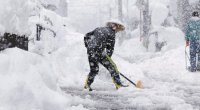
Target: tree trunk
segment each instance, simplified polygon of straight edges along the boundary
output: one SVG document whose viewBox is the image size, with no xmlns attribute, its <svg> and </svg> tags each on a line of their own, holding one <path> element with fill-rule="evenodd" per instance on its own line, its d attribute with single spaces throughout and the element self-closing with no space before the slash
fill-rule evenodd
<svg viewBox="0 0 200 110">
<path fill-rule="evenodd" d="M 146 0 L 145 5 L 144 3 L 145 7 L 145 8 L 143 12 L 143 36 L 142 34 L 143 38 L 143 45 L 148 51 L 149 41 L 149 34 L 151 22 L 151 18 L 149 14 L 149 0 Z"/>
<path fill-rule="evenodd" d="M 122 8 L 122 0 L 118 0 L 118 17 L 120 21 L 123 21 Z"/>
<path fill-rule="evenodd" d="M 185 26 L 187 22 L 191 16 L 191 12 L 192 14 L 191 10 L 191 6 L 189 5 L 189 1 L 187 0 L 178 0 L 177 2 L 177 6 L 178 10 L 177 8 L 178 12 L 178 24 L 180 28 L 184 31 L 185 31 Z"/>
</svg>

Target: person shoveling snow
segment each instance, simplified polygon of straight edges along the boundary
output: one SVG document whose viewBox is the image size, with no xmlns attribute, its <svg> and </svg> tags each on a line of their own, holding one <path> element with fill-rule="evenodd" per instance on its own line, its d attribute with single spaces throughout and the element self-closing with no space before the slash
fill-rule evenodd
<svg viewBox="0 0 200 110">
<path fill-rule="evenodd" d="M 90 71 L 88 76 L 84 87 L 85 89 L 89 88 L 91 91 L 91 85 L 93 82 L 95 77 L 98 73 L 99 71 L 99 67 L 98 63 L 100 63 L 106 68 L 107 68 L 111 75 L 114 83 L 117 89 L 124 85 L 121 83 L 119 73 L 115 64 L 112 60 L 111 57 L 113 53 L 114 49 L 115 41 L 115 34 L 118 32 L 125 30 L 125 28 L 121 23 L 113 22 L 108 22 L 106 27 L 103 27 L 97 28 L 93 31 L 86 34 L 84 38 L 84 42 L 87 49 L 88 58 L 90 67 Z M 106 52 L 105 50 L 106 48 Z"/>
<path fill-rule="evenodd" d="M 106 27 L 101 27 L 97 28 L 91 32 L 87 33 L 84 38 L 85 47 L 87 48 L 88 60 L 89 60 L 90 70 L 89 74 L 86 80 L 84 88 L 89 90 L 92 91 L 91 85 L 93 82 L 96 75 L 98 74 L 99 70 L 99 65 L 97 64 L 101 63 L 110 73 L 114 84 L 115 84 L 117 90 L 118 89 L 121 87 L 126 87 L 126 85 L 123 85 L 121 82 L 120 77 L 120 73 L 117 68 L 116 64 L 112 61 L 111 57 L 113 53 L 114 49 L 115 41 L 115 36 L 117 32 L 124 31 L 125 29 L 124 25 L 123 24 L 119 22 L 111 21 L 112 22 L 107 22 Z"/>
</svg>

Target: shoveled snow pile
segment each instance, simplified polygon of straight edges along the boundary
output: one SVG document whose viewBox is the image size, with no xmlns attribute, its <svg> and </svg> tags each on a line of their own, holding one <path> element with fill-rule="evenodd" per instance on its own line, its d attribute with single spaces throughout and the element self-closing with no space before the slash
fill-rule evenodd
<svg viewBox="0 0 200 110">
<path fill-rule="evenodd" d="M 53 70 L 51 63 L 49 63 L 49 59 L 38 55 L 15 48 L 11 49 L 8 49 L 0 53 L 0 106 L 0 110 L 72 110 L 76 108 L 76 107 L 68 108 L 70 107 L 70 103 L 71 95 L 70 97 L 69 95 L 67 100 L 67 95 L 63 95 L 58 85 L 57 86 L 58 78 L 57 72 Z"/>
</svg>

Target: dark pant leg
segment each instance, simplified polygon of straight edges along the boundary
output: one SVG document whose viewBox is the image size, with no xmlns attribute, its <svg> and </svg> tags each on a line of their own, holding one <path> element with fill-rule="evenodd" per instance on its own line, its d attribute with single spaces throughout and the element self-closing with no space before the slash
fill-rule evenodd
<svg viewBox="0 0 200 110">
<path fill-rule="evenodd" d="M 198 58 L 197 63 L 197 67 L 196 67 L 199 72 L 200 70 L 200 53 L 198 53 L 197 56 Z"/>
<path fill-rule="evenodd" d="M 105 55 L 102 55 L 100 59 L 100 63 L 110 72 L 112 79 L 113 77 L 114 82 L 118 84 L 119 85 L 121 85 L 120 76 L 119 77 L 119 72 L 116 65 L 109 56 Z"/>
<path fill-rule="evenodd" d="M 99 71 L 99 67 L 98 62 L 99 64 L 98 59 L 98 58 L 97 54 L 91 52 L 89 53 L 88 54 L 88 58 L 90 67 L 90 71 L 88 75 L 87 84 L 90 85 L 93 83 L 95 77 L 98 73 Z"/>
<path fill-rule="evenodd" d="M 196 45 L 197 49 L 196 47 L 197 57 L 198 60 L 197 61 L 197 69 L 199 72 L 200 68 L 200 40 L 197 40 Z"/>
<path fill-rule="evenodd" d="M 190 61 L 191 67 L 191 71 L 196 71 L 196 41 L 190 41 Z"/>
</svg>

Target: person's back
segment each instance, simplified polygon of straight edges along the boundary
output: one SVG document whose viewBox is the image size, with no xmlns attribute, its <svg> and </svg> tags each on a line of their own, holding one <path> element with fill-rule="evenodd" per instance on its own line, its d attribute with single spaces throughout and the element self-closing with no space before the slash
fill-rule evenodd
<svg viewBox="0 0 200 110">
<path fill-rule="evenodd" d="M 198 17 L 194 17 L 190 18 L 190 19 L 187 25 L 186 32 L 186 39 L 190 41 L 199 40 L 200 40 L 200 18 Z"/>
<path fill-rule="evenodd" d="M 113 41 L 114 43 L 115 39 L 115 31 L 110 27 L 101 27 L 97 28 L 93 31 L 87 34 L 92 34 L 85 37 L 87 37 L 87 46 L 88 50 L 93 51 L 97 51 L 98 53 L 102 53 L 107 46 L 108 43 L 112 43 L 109 41 Z"/>
</svg>

